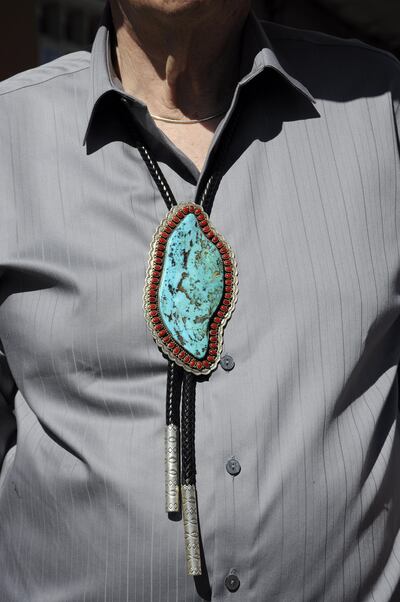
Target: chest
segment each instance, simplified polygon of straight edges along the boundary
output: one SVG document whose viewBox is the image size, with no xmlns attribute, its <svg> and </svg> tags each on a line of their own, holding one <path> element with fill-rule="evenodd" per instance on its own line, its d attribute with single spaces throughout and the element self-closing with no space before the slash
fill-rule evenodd
<svg viewBox="0 0 400 602">
<path fill-rule="evenodd" d="M 267 140 L 253 135 L 245 122 L 238 131 L 242 146 L 232 146 L 233 157 L 216 195 L 210 220 L 230 243 L 238 260 L 239 292 L 237 306 L 225 333 L 226 344 L 254 375 L 262 374 L 268 356 L 282 367 L 292 365 L 297 355 L 307 353 L 309 369 L 325 352 L 339 359 L 357 357 L 375 321 L 394 319 L 398 312 L 399 230 L 400 215 L 396 185 L 398 174 L 395 142 L 388 120 L 387 131 L 376 136 L 374 131 L 357 128 L 355 134 L 339 114 L 326 121 L 285 124 L 280 134 Z M 135 149 L 115 142 L 88 156 L 72 145 L 51 164 L 39 160 L 20 167 L 24 182 L 13 181 L 11 169 L 2 179 L 15 202 L 7 211 L 0 238 L 3 300 L 0 311 L 0 336 L 16 373 L 34 377 L 80 371 L 90 383 L 100 377 L 111 382 L 121 369 L 150 376 L 165 369 L 165 361 L 147 330 L 142 309 L 142 297 L 151 237 L 167 211 L 165 204 Z M 196 163 L 203 161 L 210 142 L 208 133 L 196 143 L 196 136 L 183 142 L 177 129 L 176 144 Z M 194 197 L 195 187 L 170 169 L 168 179 L 177 199 L 187 200 Z M 49 155 L 48 140 L 43 145 L 43 156 Z M 18 154 L 12 159 L 18 168 Z M 40 158 L 40 143 L 35 150 Z"/>
</svg>

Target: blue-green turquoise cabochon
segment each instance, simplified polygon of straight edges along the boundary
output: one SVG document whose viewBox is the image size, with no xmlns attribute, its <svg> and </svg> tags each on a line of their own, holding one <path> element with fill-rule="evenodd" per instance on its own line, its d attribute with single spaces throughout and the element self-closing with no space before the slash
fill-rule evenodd
<svg viewBox="0 0 400 602">
<path fill-rule="evenodd" d="M 199 225 L 195 215 L 189 213 L 180 222 L 169 237 L 166 245 L 164 262 L 158 294 L 158 301 L 160 314 L 165 325 L 178 343 L 189 353 L 200 360 L 204 358 L 207 352 L 209 340 L 209 326 L 211 318 L 221 302 L 224 291 L 224 274 L 223 263 L 220 253 L 213 243 L 206 237 Z"/>
</svg>

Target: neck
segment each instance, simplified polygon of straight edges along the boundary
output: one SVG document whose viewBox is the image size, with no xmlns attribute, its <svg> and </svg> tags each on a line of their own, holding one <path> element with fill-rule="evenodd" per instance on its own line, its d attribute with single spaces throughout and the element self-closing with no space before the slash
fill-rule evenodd
<svg viewBox="0 0 400 602">
<path fill-rule="evenodd" d="M 241 32 L 250 7 L 246 1 L 231 0 L 227 3 L 220 1 L 193 3 L 185 10 L 168 12 L 152 7 L 134 6 L 125 0 L 114 0 L 111 5 L 116 34 L 116 45 L 114 55 L 114 66 L 125 91 L 143 101 L 151 113 L 174 119 L 200 119 L 227 109 L 239 77 L 240 45 Z"/>
</svg>

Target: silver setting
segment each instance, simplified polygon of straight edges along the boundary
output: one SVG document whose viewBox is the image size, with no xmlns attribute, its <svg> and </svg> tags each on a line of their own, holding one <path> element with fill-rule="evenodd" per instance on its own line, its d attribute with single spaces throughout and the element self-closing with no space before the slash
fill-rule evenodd
<svg viewBox="0 0 400 602">
<path fill-rule="evenodd" d="M 174 205 L 160 224 L 153 236 L 150 248 L 143 295 L 143 311 L 148 327 L 151 332 L 154 339 L 162 352 L 170 359 L 187 371 L 197 375 L 207 375 L 216 369 L 221 357 L 223 345 L 223 335 L 226 324 L 229 320 L 235 308 L 238 295 L 238 270 L 236 258 L 230 245 L 225 239 L 216 229 L 211 222 L 208 215 L 204 211 L 202 206 L 191 202 Z M 223 244 L 226 248 L 232 265 L 232 294 L 228 311 L 224 315 L 221 319 L 218 329 L 217 347 L 216 358 L 209 368 L 198 369 L 190 366 L 176 356 L 163 340 L 159 337 L 147 308 L 150 290 L 150 282 L 155 270 L 156 260 L 156 247 L 161 234 L 167 225 L 183 207 L 191 205 L 202 210 L 210 228 L 212 232 Z"/>
<path fill-rule="evenodd" d="M 179 428 L 175 425 L 167 425 L 165 428 L 165 512 L 180 512 L 180 474 L 179 459 L 180 455 L 179 442 Z"/>
<path fill-rule="evenodd" d="M 195 485 L 183 485 L 181 488 L 185 542 L 186 564 L 187 574 L 191 576 L 201 575 L 201 564 L 200 549 L 199 530 L 197 508 L 197 498 Z"/>
</svg>

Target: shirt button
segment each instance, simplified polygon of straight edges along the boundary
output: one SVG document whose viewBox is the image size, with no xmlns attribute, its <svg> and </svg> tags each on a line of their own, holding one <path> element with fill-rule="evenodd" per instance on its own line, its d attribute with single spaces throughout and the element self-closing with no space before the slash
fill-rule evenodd
<svg viewBox="0 0 400 602">
<path fill-rule="evenodd" d="M 239 589 L 240 583 L 240 581 L 237 575 L 237 571 L 235 569 L 231 569 L 229 574 L 226 576 L 225 581 L 225 587 L 231 592 L 235 592 Z"/>
<path fill-rule="evenodd" d="M 238 460 L 235 457 L 231 457 L 226 464 L 226 469 L 229 474 L 233 476 L 237 476 L 241 471 L 241 466 Z"/>
<path fill-rule="evenodd" d="M 235 362 L 231 355 L 224 355 L 221 359 L 221 365 L 224 370 L 229 371 L 233 369 L 235 365 Z"/>
</svg>

